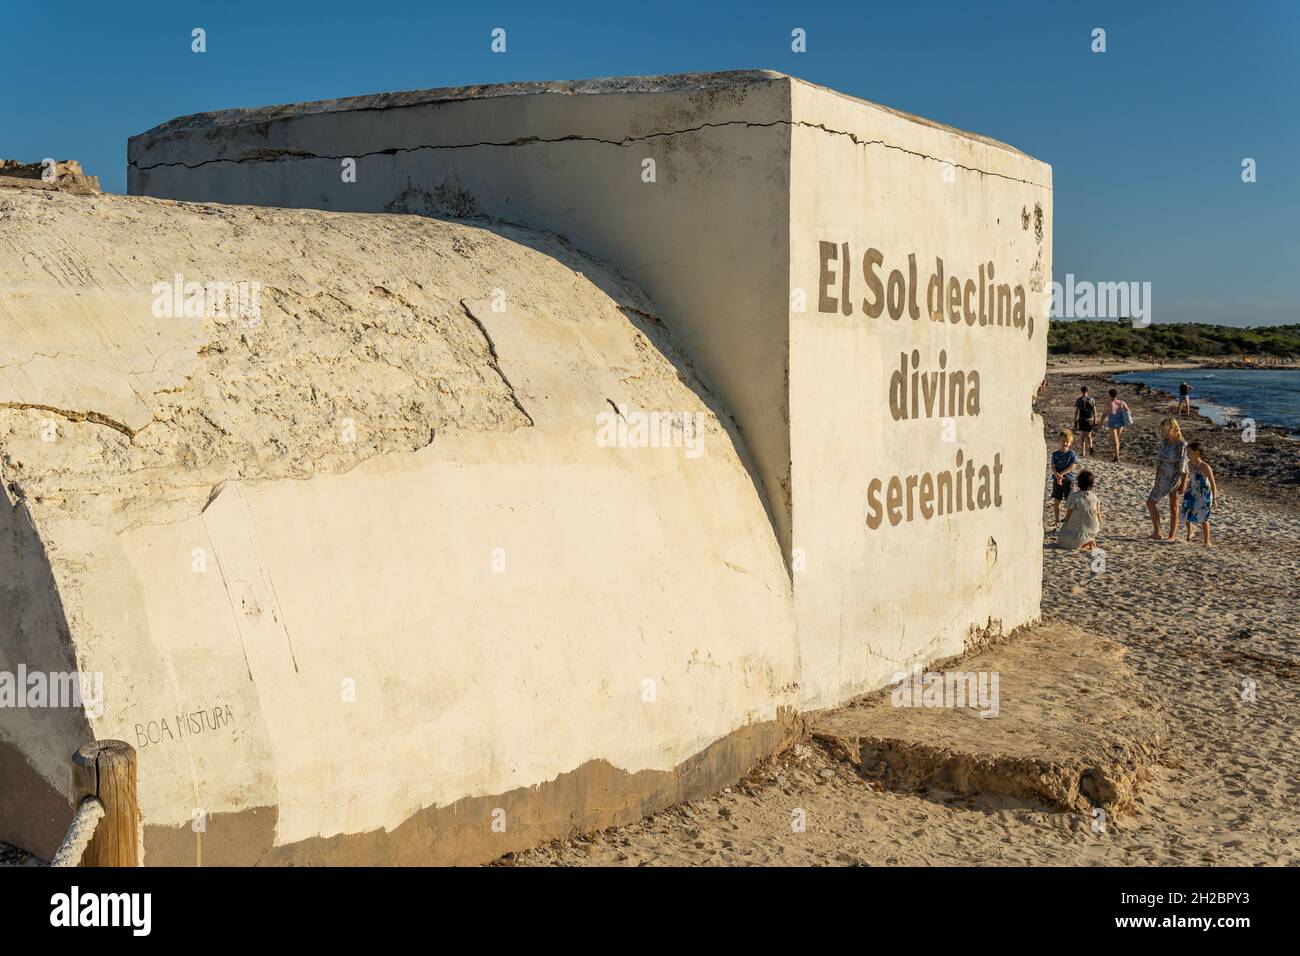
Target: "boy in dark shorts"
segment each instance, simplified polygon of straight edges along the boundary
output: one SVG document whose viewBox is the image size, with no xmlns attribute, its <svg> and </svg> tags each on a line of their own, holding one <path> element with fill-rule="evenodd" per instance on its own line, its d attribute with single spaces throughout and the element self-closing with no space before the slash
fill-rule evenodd
<svg viewBox="0 0 1300 956">
<path fill-rule="evenodd" d="M 1090 397 L 1088 386 L 1081 386 L 1080 395 L 1075 404 L 1075 415 L 1074 426 L 1080 437 L 1080 453 L 1087 455 L 1093 453 L 1092 430 L 1096 420 L 1097 411 L 1095 401 Z"/>
<path fill-rule="evenodd" d="M 1050 465 L 1053 481 L 1051 495 L 1056 525 L 1059 530 L 1061 523 L 1060 509 L 1062 503 L 1073 491 L 1073 473 L 1079 462 L 1078 457 L 1071 447 L 1074 437 L 1069 429 L 1065 429 L 1058 435 L 1058 449 L 1050 454 Z"/>
</svg>

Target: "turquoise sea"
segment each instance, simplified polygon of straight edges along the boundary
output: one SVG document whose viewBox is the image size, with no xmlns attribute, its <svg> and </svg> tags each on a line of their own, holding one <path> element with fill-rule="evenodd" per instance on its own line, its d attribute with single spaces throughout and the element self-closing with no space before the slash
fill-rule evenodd
<svg viewBox="0 0 1300 956">
<path fill-rule="evenodd" d="M 1141 383 L 1177 395 L 1180 382 L 1187 381 L 1192 387 L 1190 398 L 1202 414 L 1219 424 L 1235 423 L 1243 418 L 1253 418 L 1258 425 L 1273 425 L 1285 427 L 1300 435 L 1300 369 L 1259 370 L 1239 369 L 1183 369 L 1179 370 L 1156 370 L 1120 373 L 1112 377 L 1118 381 Z"/>
</svg>

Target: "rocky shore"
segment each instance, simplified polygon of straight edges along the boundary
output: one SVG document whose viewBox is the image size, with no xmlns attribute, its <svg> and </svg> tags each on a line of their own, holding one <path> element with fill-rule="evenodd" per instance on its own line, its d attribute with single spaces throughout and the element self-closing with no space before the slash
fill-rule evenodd
<svg viewBox="0 0 1300 956">
<path fill-rule="evenodd" d="M 1231 493 L 1264 500 L 1300 512 L 1300 442 L 1288 436 L 1285 429 L 1259 425 L 1252 441 L 1245 441 L 1241 429 L 1219 426 L 1197 412 L 1197 403 L 1192 402 L 1192 414 L 1179 417 L 1185 439 L 1200 441 L 1220 485 Z M 1136 464 L 1154 464 L 1160 441 L 1157 428 L 1161 419 L 1176 414 L 1178 398 L 1170 393 L 1112 380 L 1108 375 L 1099 373 L 1054 372 L 1048 376 L 1047 392 L 1035 401 L 1036 410 L 1043 416 L 1045 437 L 1052 446 L 1058 431 L 1072 425 L 1074 405 L 1081 386 L 1087 384 L 1103 415 L 1109 389 L 1114 387 L 1131 407 L 1135 422 L 1122 434 L 1121 461 Z M 1111 459 L 1111 437 L 1105 429 L 1095 432 L 1094 443 L 1098 456 Z"/>
</svg>

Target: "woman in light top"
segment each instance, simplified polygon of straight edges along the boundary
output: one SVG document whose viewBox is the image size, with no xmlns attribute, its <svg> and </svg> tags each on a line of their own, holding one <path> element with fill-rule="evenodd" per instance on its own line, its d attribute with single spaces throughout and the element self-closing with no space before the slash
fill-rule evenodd
<svg viewBox="0 0 1300 956">
<path fill-rule="evenodd" d="M 1120 445 L 1123 429 L 1132 423 L 1131 409 L 1127 403 L 1119 398 L 1116 389 L 1112 388 L 1108 393 L 1110 399 L 1106 407 L 1106 414 L 1107 426 L 1111 435 L 1113 446 L 1113 457 L 1115 462 L 1120 462 Z"/>
<path fill-rule="evenodd" d="M 1175 541 L 1179 514 L 1179 496 L 1183 493 L 1187 479 L 1187 444 L 1182 435 L 1178 421 L 1174 418 L 1165 418 L 1159 426 L 1162 439 L 1157 461 L 1154 484 L 1147 500 L 1147 508 L 1153 525 L 1152 540 Z M 1161 535 L 1158 502 L 1165 497 L 1169 498 L 1170 514 L 1170 524 L 1168 536 Z"/>
</svg>

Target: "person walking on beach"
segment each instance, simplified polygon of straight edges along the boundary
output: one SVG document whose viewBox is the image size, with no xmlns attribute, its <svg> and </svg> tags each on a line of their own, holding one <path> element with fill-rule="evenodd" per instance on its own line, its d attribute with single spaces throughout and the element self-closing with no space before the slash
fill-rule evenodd
<svg viewBox="0 0 1300 956">
<path fill-rule="evenodd" d="M 1182 381 L 1179 386 L 1179 394 L 1180 396 L 1177 414 L 1180 415 L 1184 414 L 1184 409 L 1186 414 L 1190 415 L 1190 403 L 1189 394 L 1192 387 L 1187 381 Z"/>
<path fill-rule="evenodd" d="M 1120 446 L 1123 429 L 1133 423 L 1131 409 L 1126 402 L 1118 398 L 1117 390 L 1113 388 L 1108 391 L 1110 400 L 1106 408 L 1106 418 L 1113 445 L 1113 455 L 1115 463 L 1120 461 Z"/>
<path fill-rule="evenodd" d="M 1152 539 L 1175 541 L 1178 519 L 1178 499 L 1186 485 L 1187 456 L 1186 452 L 1187 444 L 1183 438 L 1177 418 L 1166 418 L 1160 423 L 1161 444 L 1158 455 L 1154 485 L 1147 499 L 1147 507 L 1153 526 Z M 1169 500 L 1170 512 L 1170 527 L 1167 539 L 1162 536 L 1157 502 L 1167 496 Z"/>
<path fill-rule="evenodd" d="M 1050 464 L 1053 481 L 1051 496 L 1056 527 L 1059 531 L 1061 524 L 1060 504 L 1072 494 L 1074 480 L 1073 474 L 1079 462 L 1078 456 L 1071 447 L 1075 438 L 1068 428 L 1059 433 L 1057 450 L 1051 453 Z"/>
<path fill-rule="evenodd" d="M 1091 550 L 1096 547 L 1096 538 L 1101 528 L 1102 512 L 1098 498 L 1092 491 L 1094 477 L 1091 471 L 1085 470 L 1078 474 L 1078 490 L 1071 494 L 1066 501 L 1067 511 L 1065 521 L 1058 533 L 1057 546 L 1061 548 Z"/>
<path fill-rule="evenodd" d="M 1076 399 L 1075 408 L 1074 426 L 1079 436 L 1079 450 L 1081 454 L 1087 455 L 1093 453 L 1092 429 L 1096 422 L 1097 412 L 1095 400 L 1091 398 L 1087 385 L 1080 388 L 1080 397 Z"/>
<path fill-rule="evenodd" d="M 1182 499 L 1181 513 L 1186 526 L 1186 539 L 1190 542 L 1192 525 L 1197 524 L 1201 526 L 1203 546 L 1210 547 L 1210 520 L 1214 502 L 1218 497 L 1217 486 L 1212 468 L 1203 458 L 1201 442 L 1194 441 L 1187 444 L 1189 482 Z"/>
</svg>

